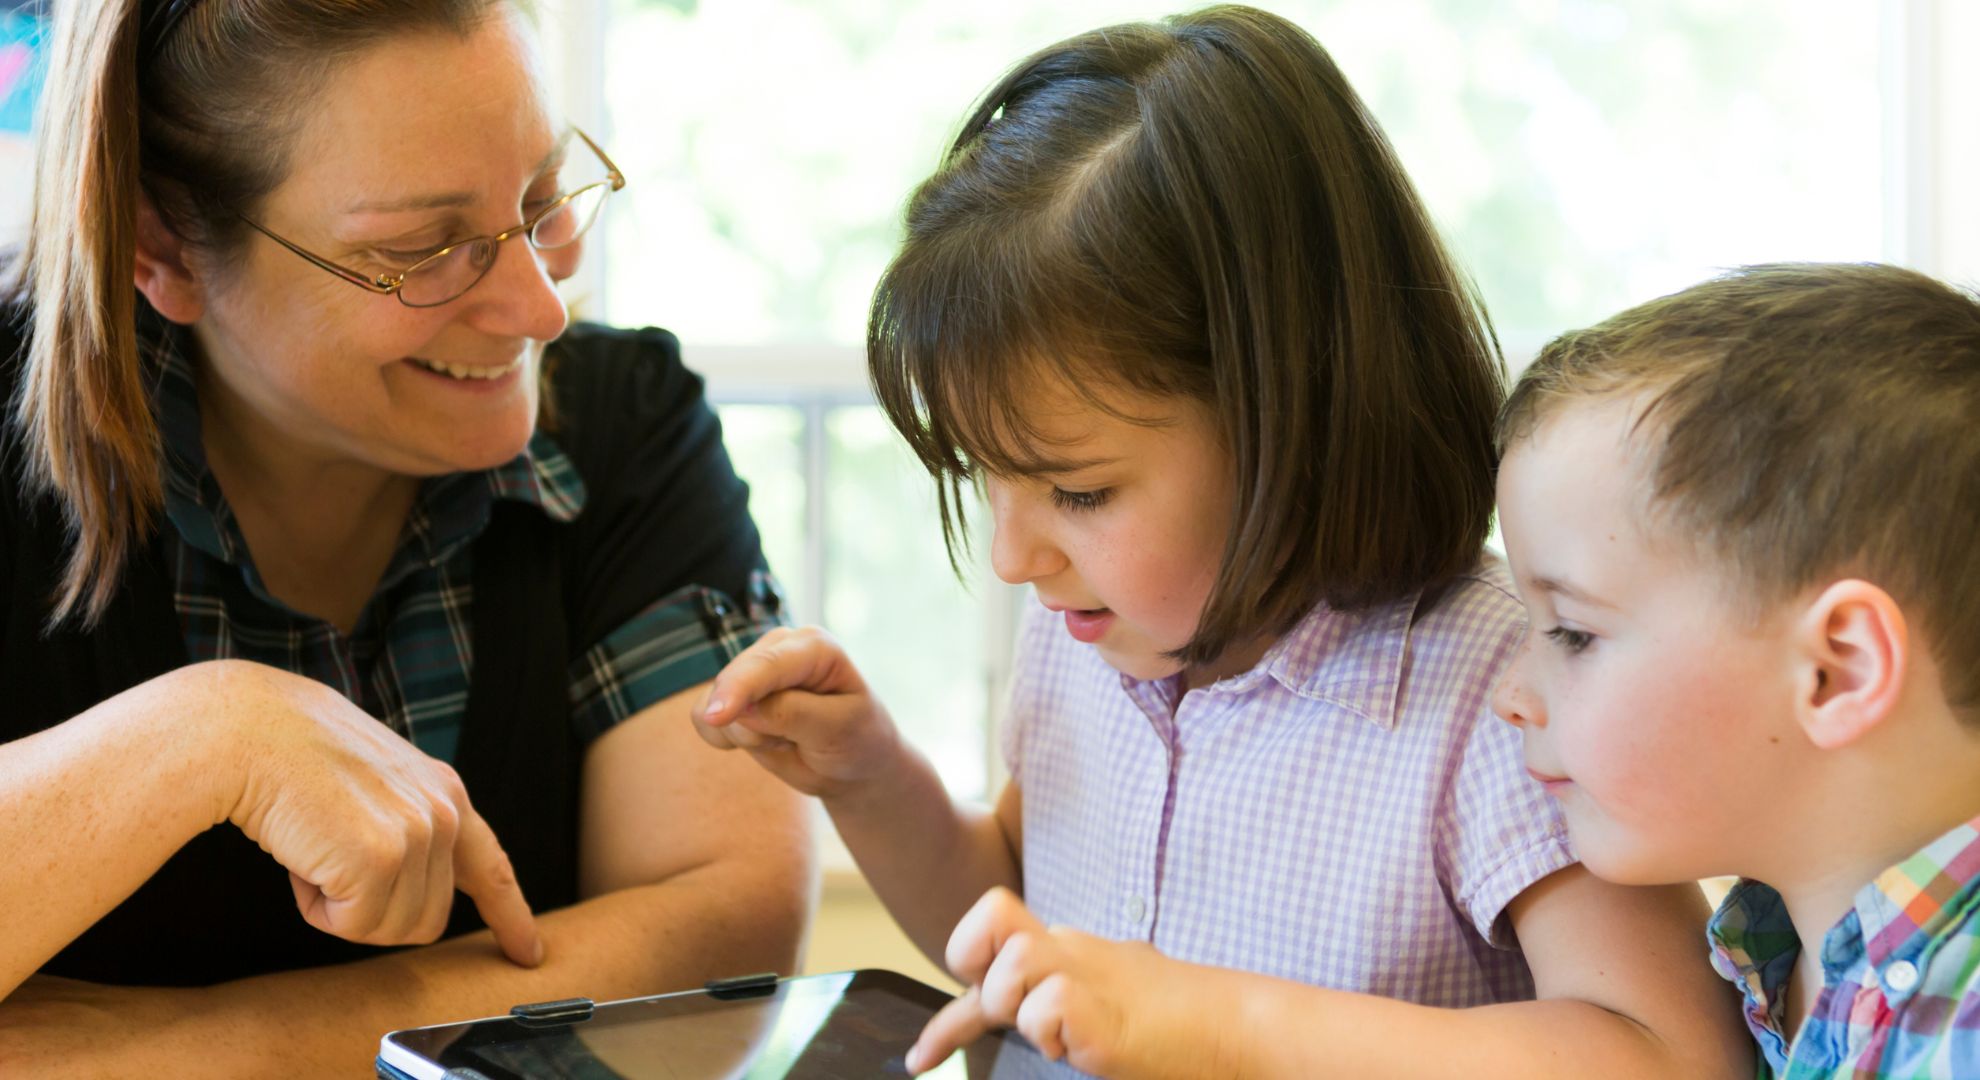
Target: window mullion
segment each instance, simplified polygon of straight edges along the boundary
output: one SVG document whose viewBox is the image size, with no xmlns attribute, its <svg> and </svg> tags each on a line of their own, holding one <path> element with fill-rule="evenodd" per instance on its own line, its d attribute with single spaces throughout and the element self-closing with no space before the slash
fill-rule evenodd
<svg viewBox="0 0 1980 1080">
<path fill-rule="evenodd" d="M 806 585 L 803 610 L 809 620 L 823 624 L 826 620 L 827 579 L 829 554 L 828 528 L 829 522 L 830 439 L 828 422 L 832 406 L 826 395 L 814 392 L 803 399 L 803 461 L 806 521 L 804 553 Z"/>
</svg>

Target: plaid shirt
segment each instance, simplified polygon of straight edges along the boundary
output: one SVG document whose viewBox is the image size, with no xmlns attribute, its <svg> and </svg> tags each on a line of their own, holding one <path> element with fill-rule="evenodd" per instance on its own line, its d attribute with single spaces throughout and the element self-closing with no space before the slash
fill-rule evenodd
<svg viewBox="0 0 1980 1080">
<path fill-rule="evenodd" d="M 1763 1052 L 1759 1076 L 1796 1080 L 1842 1076 L 1857 1078 L 1955 1078 L 1980 1076 L 1980 817 L 1953 829 L 1858 891 L 1853 908 L 1823 939 L 1823 989 L 1792 1044 L 1785 1039 L 1781 1022 L 1787 988 L 1802 946 L 1779 892 L 1756 881 L 1740 881 L 1727 896 L 1709 925 L 1715 968 L 1744 992 L 1746 1019 Z"/>
<path fill-rule="evenodd" d="M 550 437 L 538 431 L 518 458 L 491 471 L 440 476 L 423 482 L 389 565 L 349 636 L 320 618 L 295 611 L 269 593 L 255 567 L 239 524 L 205 460 L 195 382 L 189 365 L 169 333 L 159 350 L 163 366 L 155 403 L 166 451 L 167 556 L 177 610 L 190 660 L 247 659 L 304 675 L 331 687 L 439 760 L 452 761 L 467 703 L 472 665 L 471 627 L 473 542 L 487 526 L 496 499 L 532 504 L 560 523 L 575 519 L 587 501 L 584 483 Z M 775 582 L 759 573 L 741 609 L 713 590 L 692 586 L 660 598 L 577 657 L 569 669 L 569 694 L 578 737 L 586 742 L 649 705 L 712 677 L 726 662 L 783 618 Z"/>
<path fill-rule="evenodd" d="M 1427 605 L 1415 597 L 1359 613 L 1316 608 L 1244 674 L 1184 693 L 1177 678 L 1148 683 L 1127 678 L 1067 633 L 1062 618 L 1034 604 L 1019 649 L 1003 751 L 1022 794 L 1024 898 L 1040 918 L 1112 939 L 1148 941 L 1169 957 L 1431 1005 L 1457 1007 L 1532 998 L 1533 981 L 1502 916 L 1508 903 L 1535 882 L 1576 861 L 1560 810 L 1524 771 L 1519 732 L 1489 712 L 1489 688 L 1518 648 L 1526 622 L 1501 562 L 1493 558 Z"/>
</svg>

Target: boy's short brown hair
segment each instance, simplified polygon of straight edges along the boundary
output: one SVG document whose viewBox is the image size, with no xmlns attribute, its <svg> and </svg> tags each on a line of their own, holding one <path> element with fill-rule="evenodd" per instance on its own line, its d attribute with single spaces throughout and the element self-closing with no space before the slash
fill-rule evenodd
<svg viewBox="0 0 1980 1080">
<path fill-rule="evenodd" d="M 1980 304 L 1974 296 L 1912 271 L 1886 265 L 1785 264 L 1747 267 L 1556 338 L 1517 382 L 1500 416 L 1499 441 L 1503 453 L 1570 400 L 1642 396 L 1633 427 L 1637 435 L 1661 441 L 1652 449 L 1648 498 L 1660 522 L 1725 564 L 1750 603 L 1773 604 L 1837 576 L 1860 576 L 1888 590 L 1905 610 L 1920 613 L 1951 704 L 1966 710 L 1980 704 Z"/>
</svg>

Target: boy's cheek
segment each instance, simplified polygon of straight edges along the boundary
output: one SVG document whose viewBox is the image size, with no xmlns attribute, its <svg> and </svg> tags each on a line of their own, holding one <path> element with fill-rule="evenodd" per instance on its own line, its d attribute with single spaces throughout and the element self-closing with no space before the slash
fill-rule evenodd
<svg viewBox="0 0 1980 1080">
<path fill-rule="evenodd" d="M 1584 790 L 1578 788 L 1568 791 L 1559 799 L 1575 853 L 1590 872 L 1605 880 L 1624 885 L 1662 885 L 1679 879 L 1670 870 L 1672 853 L 1664 850 L 1657 837 L 1611 816 Z"/>
</svg>

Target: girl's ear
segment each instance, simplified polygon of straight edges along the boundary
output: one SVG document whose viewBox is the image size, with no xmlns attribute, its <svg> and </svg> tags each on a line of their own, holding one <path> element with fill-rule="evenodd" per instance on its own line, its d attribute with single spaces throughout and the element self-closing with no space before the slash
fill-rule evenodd
<svg viewBox="0 0 1980 1080">
<path fill-rule="evenodd" d="M 1885 590 L 1862 580 L 1850 579 L 1831 584 L 1808 606 L 1795 630 L 1804 674 L 1796 706 L 1798 721 L 1813 745 L 1826 750 L 1847 746 L 1872 730 L 1893 711 L 1902 693 L 1909 662 L 1908 629 L 1901 609 Z"/>
<path fill-rule="evenodd" d="M 194 323 L 204 311 L 204 286 L 187 261 L 188 250 L 185 242 L 166 225 L 149 198 L 141 195 L 139 199 L 136 234 L 135 285 L 155 309 L 168 320 L 182 325 Z"/>
</svg>

